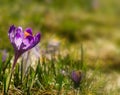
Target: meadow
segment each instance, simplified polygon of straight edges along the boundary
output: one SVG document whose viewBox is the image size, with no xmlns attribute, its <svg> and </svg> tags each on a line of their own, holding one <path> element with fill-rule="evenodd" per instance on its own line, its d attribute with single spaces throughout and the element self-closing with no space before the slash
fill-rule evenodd
<svg viewBox="0 0 120 95">
<path fill-rule="evenodd" d="M 120 33 L 119 35 L 120 27 L 120 18 L 119 20 L 120 12 L 120 0 L 63 0 L 65 1 L 57 0 L 11 0 L 13 1 L 5 0 L 1 0 L 0 3 L 0 66 L 0 94 L 2 95 L 6 94 L 11 95 L 120 95 L 120 58 L 119 60 L 120 52 Z M 11 25 L 15 25 L 16 27 L 21 26 L 24 30 L 28 27 L 32 28 L 34 34 L 41 32 L 41 37 L 40 41 L 38 45 L 22 54 L 17 61 L 16 65 L 12 74 L 11 73 L 11 70 L 14 59 L 15 52 L 13 47 L 8 36 L 8 32 Z M 10 84 L 8 83 L 9 75 L 11 74 L 12 75 Z"/>
</svg>

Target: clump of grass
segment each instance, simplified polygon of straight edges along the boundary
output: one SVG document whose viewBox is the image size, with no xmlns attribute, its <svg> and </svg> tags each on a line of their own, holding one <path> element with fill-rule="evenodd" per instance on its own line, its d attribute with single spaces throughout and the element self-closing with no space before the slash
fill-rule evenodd
<svg viewBox="0 0 120 95">
<path fill-rule="evenodd" d="M 8 92 L 9 94 L 13 94 L 14 93 L 22 95 L 23 94 L 40 94 L 45 95 L 47 94 L 52 95 L 71 94 L 69 95 L 87 94 L 91 94 L 95 95 L 99 94 L 103 94 L 104 86 L 102 83 L 105 81 L 99 79 L 100 77 L 99 78 L 100 73 L 96 72 L 99 70 L 95 69 L 97 70 L 91 72 L 89 68 L 88 66 L 87 68 L 86 62 L 84 58 L 84 51 L 82 46 L 80 50 L 80 55 L 76 55 L 78 56 L 78 60 L 76 57 L 75 61 L 72 57 L 79 53 L 75 53 L 75 51 L 72 56 L 69 52 L 66 56 L 63 57 L 63 55 L 59 53 L 60 54 L 57 54 L 53 51 L 52 53 L 50 52 L 51 59 L 48 59 L 45 53 L 41 56 L 41 57 L 36 63 L 37 67 L 35 69 L 31 64 L 28 68 L 27 66 L 27 71 L 24 75 L 23 68 L 24 62 L 22 61 L 18 61 L 19 64 L 17 64 L 10 84 L 10 89 Z M 6 77 L 8 76 L 11 66 L 10 62 L 11 58 L 11 57 L 5 62 L 8 64 L 5 69 L 4 74 L 4 75 L 0 73 L 0 76 L 4 77 L 0 80 L 1 84 L 1 92 L 4 92 L 4 90 L 6 86 Z M 74 81 L 72 80 L 71 73 L 71 72 L 75 70 L 80 70 L 81 72 L 82 77 L 76 88 L 74 85 Z M 1 65 L 3 65 L 2 62 Z M 60 53 L 60 50 L 59 51 Z"/>
</svg>

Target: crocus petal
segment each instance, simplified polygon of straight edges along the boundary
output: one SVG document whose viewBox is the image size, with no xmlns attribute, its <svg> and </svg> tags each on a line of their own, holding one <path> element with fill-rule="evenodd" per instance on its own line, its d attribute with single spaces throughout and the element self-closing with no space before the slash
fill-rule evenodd
<svg viewBox="0 0 120 95">
<path fill-rule="evenodd" d="M 40 42 L 41 34 L 39 33 L 37 33 L 34 38 L 35 40 L 34 44 L 36 45 L 37 44 Z"/>
<path fill-rule="evenodd" d="M 37 34 L 36 35 L 36 36 L 32 38 L 32 35 L 31 37 L 29 36 L 26 38 L 29 39 L 29 47 L 27 44 L 27 47 L 22 48 L 27 50 L 32 48 L 37 45 L 40 41 L 40 33 L 39 33 Z"/>
<path fill-rule="evenodd" d="M 15 37 L 14 42 L 18 50 L 19 50 L 22 43 L 22 39 L 23 37 L 18 33 L 16 33 Z"/>
<path fill-rule="evenodd" d="M 34 41 L 34 38 L 32 36 L 28 36 L 23 40 L 23 44 L 24 44 L 22 48 L 25 50 L 29 50 L 28 49 Z"/>
<path fill-rule="evenodd" d="M 11 26 L 10 27 L 8 34 L 9 37 L 12 44 L 14 42 L 15 30 L 15 26 L 13 25 Z"/>
<path fill-rule="evenodd" d="M 34 35 L 32 33 L 32 29 L 30 28 L 26 28 L 25 32 L 27 32 L 31 35 Z"/>
<path fill-rule="evenodd" d="M 22 27 L 19 26 L 16 30 L 17 33 L 22 33 Z"/>
<path fill-rule="evenodd" d="M 10 26 L 9 33 L 9 34 L 14 31 L 12 30 L 15 30 L 15 26 L 14 25 Z"/>
<path fill-rule="evenodd" d="M 24 38 L 24 34 L 22 28 L 23 27 L 18 26 L 20 27 L 16 28 L 16 35 L 17 33 L 22 37 L 20 38 Z"/>
</svg>

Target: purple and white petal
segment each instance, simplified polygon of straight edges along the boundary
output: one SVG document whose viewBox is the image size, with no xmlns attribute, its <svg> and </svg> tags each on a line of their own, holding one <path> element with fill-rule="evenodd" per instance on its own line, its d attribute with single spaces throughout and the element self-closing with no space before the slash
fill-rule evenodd
<svg viewBox="0 0 120 95">
<path fill-rule="evenodd" d="M 26 28 L 26 30 L 25 31 L 29 33 L 30 35 L 34 35 L 32 33 L 32 29 L 30 28 Z"/>
<path fill-rule="evenodd" d="M 8 35 L 11 42 L 12 44 L 14 41 L 15 31 L 15 27 L 16 26 L 12 25 L 9 30 Z"/>
<path fill-rule="evenodd" d="M 34 41 L 34 38 L 32 36 L 28 36 L 23 40 L 23 44 L 24 44 L 22 48 L 25 50 L 29 50 L 27 49 L 30 48 Z"/>
<path fill-rule="evenodd" d="M 34 38 L 35 40 L 34 44 L 36 45 L 37 44 L 40 42 L 41 34 L 39 33 L 37 33 Z"/>
<path fill-rule="evenodd" d="M 10 27 L 8 33 L 9 34 L 15 30 L 15 26 L 13 25 L 11 26 Z"/>
<path fill-rule="evenodd" d="M 29 39 L 30 43 L 29 41 L 30 45 L 30 46 L 26 48 L 29 49 L 30 49 L 36 46 L 40 41 L 40 33 L 38 33 L 38 35 L 37 33 L 35 37 L 33 37 L 33 38 L 30 42 L 30 37 Z M 29 36 L 28 35 L 28 37 L 29 37 Z"/>
<path fill-rule="evenodd" d="M 21 36 L 19 33 L 16 33 L 15 37 L 14 42 L 18 50 L 19 50 L 22 43 L 23 38 Z"/>
<path fill-rule="evenodd" d="M 24 38 L 24 34 L 22 28 L 23 27 L 18 26 L 20 27 L 16 28 L 16 33 L 19 33 L 22 38 Z"/>
</svg>

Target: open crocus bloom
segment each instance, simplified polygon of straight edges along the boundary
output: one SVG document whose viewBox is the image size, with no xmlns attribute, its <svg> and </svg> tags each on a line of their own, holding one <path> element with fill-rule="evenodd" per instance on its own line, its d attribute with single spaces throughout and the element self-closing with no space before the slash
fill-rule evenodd
<svg viewBox="0 0 120 95">
<path fill-rule="evenodd" d="M 31 28 L 26 28 L 24 32 L 22 29 L 22 27 L 16 27 L 13 25 L 11 26 L 10 27 L 8 34 L 10 40 L 14 48 L 15 52 L 15 57 L 13 67 L 13 69 L 15 65 L 17 61 L 17 60 L 23 53 L 37 45 L 40 41 L 40 37 L 41 37 L 40 33 L 38 33 L 34 36 L 33 37 L 32 30 Z"/>
</svg>

